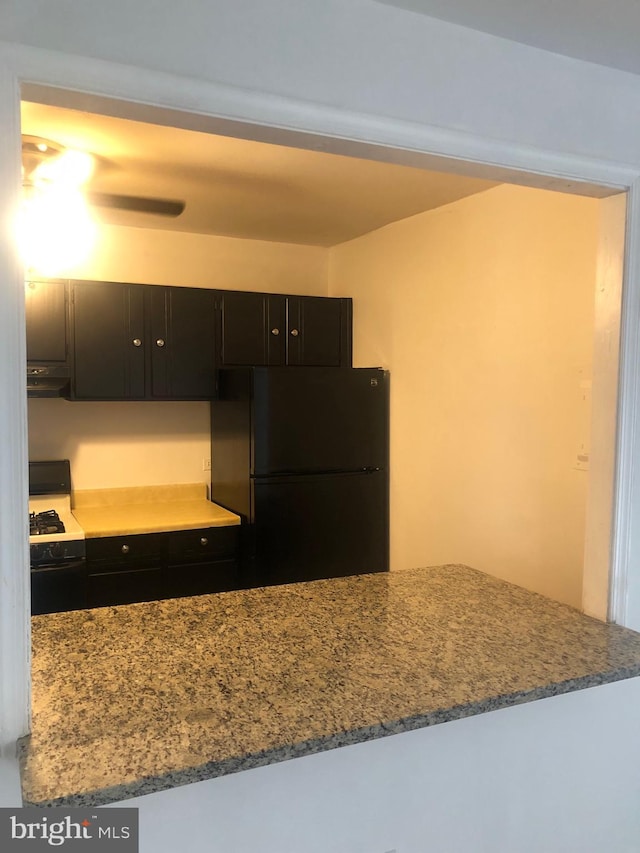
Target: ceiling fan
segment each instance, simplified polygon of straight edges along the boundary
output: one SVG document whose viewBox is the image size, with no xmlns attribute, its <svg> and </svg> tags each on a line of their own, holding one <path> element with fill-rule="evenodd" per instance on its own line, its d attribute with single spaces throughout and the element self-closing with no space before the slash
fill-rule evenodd
<svg viewBox="0 0 640 853">
<path fill-rule="evenodd" d="M 185 201 L 178 200 L 107 193 L 84 189 L 94 171 L 104 160 L 94 154 L 69 148 L 56 142 L 37 136 L 22 135 L 22 148 L 23 184 L 27 188 L 44 184 L 51 186 L 57 183 L 65 182 L 76 188 L 81 188 L 86 201 L 90 205 L 147 214 L 171 217 L 178 217 L 185 210 Z"/>
</svg>

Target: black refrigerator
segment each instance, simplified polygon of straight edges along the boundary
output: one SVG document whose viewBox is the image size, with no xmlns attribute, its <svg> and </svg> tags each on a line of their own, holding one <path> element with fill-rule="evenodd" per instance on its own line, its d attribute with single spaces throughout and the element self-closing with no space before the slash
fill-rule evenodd
<svg viewBox="0 0 640 853">
<path fill-rule="evenodd" d="M 218 397 L 212 404 L 212 500 L 243 516 L 242 552 L 245 586 L 261 586 L 389 570 L 388 473 L 389 431 L 389 373 L 377 368 L 257 367 L 220 370 Z"/>
</svg>

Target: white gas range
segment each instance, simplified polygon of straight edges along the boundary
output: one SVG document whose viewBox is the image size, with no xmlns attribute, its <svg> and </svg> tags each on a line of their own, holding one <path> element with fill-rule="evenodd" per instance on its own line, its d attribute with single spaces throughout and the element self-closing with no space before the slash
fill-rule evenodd
<svg viewBox="0 0 640 853">
<path fill-rule="evenodd" d="M 29 462 L 29 505 L 32 614 L 69 610 L 83 605 L 85 598 L 86 573 L 84 532 L 71 512 L 71 484 L 69 460 Z"/>
</svg>

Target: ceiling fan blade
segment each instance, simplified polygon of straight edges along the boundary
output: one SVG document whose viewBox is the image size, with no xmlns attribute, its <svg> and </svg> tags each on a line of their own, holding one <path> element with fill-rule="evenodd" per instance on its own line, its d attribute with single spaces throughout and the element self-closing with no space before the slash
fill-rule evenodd
<svg viewBox="0 0 640 853">
<path fill-rule="evenodd" d="M 140 197 L 90 191 L 85 193 L 88 203 L 97 206 L 170 217 L 177 217 L 185 210 L 185 202 L 176 200 Z"/>
</svg>

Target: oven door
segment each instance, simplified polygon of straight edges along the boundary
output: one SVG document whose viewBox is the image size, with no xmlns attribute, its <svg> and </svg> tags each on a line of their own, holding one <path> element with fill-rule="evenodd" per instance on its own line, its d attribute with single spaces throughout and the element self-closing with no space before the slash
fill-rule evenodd
<svg viewBox="0 0 640 853">
<path fill-rule="evenodd" d="M 33 615 L 83 609 L 87 607 L 87 577 L 86 562 L 83 558 L 46 566 L 31 567 L 31 611 Z"/>
</svg>

